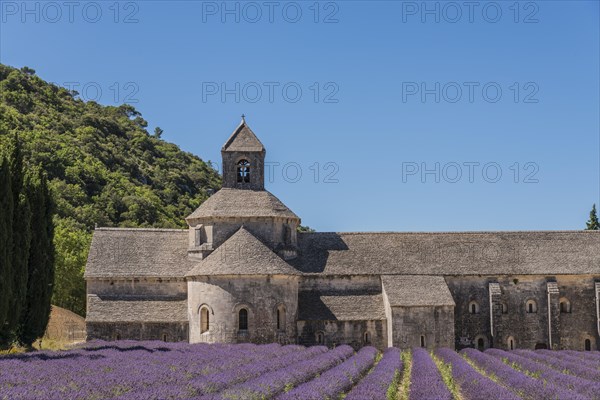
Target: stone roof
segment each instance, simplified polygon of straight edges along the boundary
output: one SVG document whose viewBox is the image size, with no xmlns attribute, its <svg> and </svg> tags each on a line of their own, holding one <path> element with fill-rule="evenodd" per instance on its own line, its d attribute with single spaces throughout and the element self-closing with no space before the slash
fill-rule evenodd
<svg viewBox="0 0 600 400">
<path fill-rule="evenodd" d="M 155 322 L 159 323 L 174 322 L 188 322 L 187 309 L 187 300 L 172 299 L 154 300 L 149 300 L 133 298 L 128 300 L 120 299 L 103 299 L 95 295 L 90 295 L 88 298 L 88 310 L 86 322 Z"/>
<path fill-rule="evenodd" d="M 221 245 L 206 258 L 198 263 L 190 272 L 185 275 L 189 277 L 209 275 L 298 275 L 298 272 L 294 269 L 245 228 L 241 227 L 237 232 Z"/>
<path fill-rule="evenodd" d="M 203 203 L 190 215 L 185 219 L 189 221 L 197 218 L 218 217 L 280 217 L 298 219 L 300 218 L 295 214 L 276 197 L 266 190 L 255 190 L 226 188 L 222 188 Z"/>
<path fill-rule="evenodd" d="M 292 267 L 304 274 L 348 275 L 434 275 L 441 276 L 464 275 L 540 275 L 583 274 L 600 275 L 600 231 L 547 231 L 543 232 L 384 233 L 298 233 L 299 257 L 289 262 Z M 94 233 L 85 274 L 86 278 L 150 277 L 181 278 L 198 263 L 187 257 L 188 235 L 187 230 L 112 228 L 98 228 Z M 252 265 L 252 272 L 263 271 L 264 265 Z M 215 268 L 217 263 L 212 253 L 205 261 L 211 258 Z M 232 269 L 250 266 L 247 262 Z"/>
<path fill-rule="evenodd" d="M 303 273 L 333 275 L 360 274 L 390 275 L 394 274 L 411 275 L 496 275 L 519 274 L 527 275 L 544 274 L 600 274 L 600 231 L 533 231 L 529 232 L 489 232 L 403 233 L 298 233 L 299 257 L 289 263 Z"/>
<path fill-rule="evenodd" d="M 403 275 L 385 275 L 381 277 L 383 289 L 387 296 L 390 306 L 433 306 L 456 305 L 443 276 Z"/>
<path fill-rule="evenodd" d="M 265 150 L 263 145 L 246 123 L 244 119 L 242 121 L 227 141 L 222 148 L 222 152 L 264 152 Z"/>
<path fill-rule="evenodd" d="M 99 228 L 94 231 L 84 277 L 89 278 L 138 277 L 182 278 L 195 264 L 187 258 L 188 242 L 188 230 L 156 229 L 106 228 Z"/>
<path fill-rule="evenodd" d="M 299 320 L 330 320 L 345 321 L 368 320 L 378 320 L 385 319 L 385 314 L 382 295 L 378 294 L 360 293 L 339 295 L 327 294 L 311 291 L 301 291 L 299 294 Z"/>
</svg>

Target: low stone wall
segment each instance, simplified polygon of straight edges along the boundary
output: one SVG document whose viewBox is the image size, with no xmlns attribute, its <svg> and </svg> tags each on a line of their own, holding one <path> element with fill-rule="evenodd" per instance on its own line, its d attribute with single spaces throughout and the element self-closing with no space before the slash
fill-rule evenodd
<svg viewBox="0 0 600 400">
<path fill-rule="evenodd" d="M 44 335 L 44 339 L 66 342 L 74 342 L 85 341 L 86 337 L 86 324 L 84 318 L 70 311 L 60 307 L 52 306 L 50 316 L 49 322 Z"/>
<path fill-rule="evenodd" d="M 188 341 L 188 323 L 109 323 L 87 322 L 87 340 L 97 339 L 109 341 L 114 340 L 160 340 L 172 342 Z"/>
<path fill-rule="evenodd" d="M 298 337 L 298 344 L 309 346 L 322 344 L 331 347 L 343 344 L 351 345 L 355 350 L 368 345 L 384 350 L 387 346 L 387 328 L 385 320 L 366 320 L 362 321 L 297 321 Z M 323 340 L 320 344 L 318 340 L 318 333 L 323 333 Z"/>
</svg>

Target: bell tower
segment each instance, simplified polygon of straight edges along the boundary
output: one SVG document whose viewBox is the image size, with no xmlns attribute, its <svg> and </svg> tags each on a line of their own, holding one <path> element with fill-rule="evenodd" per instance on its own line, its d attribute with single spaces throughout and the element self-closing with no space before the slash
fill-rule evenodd
<svg viewBox="0 0 600 400">
<path fill-rule="evenodd" d="M 226 188 L 260 190 L 264 190 L 264 163 L 266 151 L 263 145 L 246 123 L 244 115 L 242 115 L 242 121 L 221 149 L 223 168 L 223 187 Z"/>
</svg>

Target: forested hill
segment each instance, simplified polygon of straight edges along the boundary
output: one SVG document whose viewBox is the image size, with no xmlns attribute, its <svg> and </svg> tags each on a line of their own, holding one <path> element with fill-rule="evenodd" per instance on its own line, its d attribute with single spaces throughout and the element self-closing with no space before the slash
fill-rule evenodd
<svg viewBox="0 0 600 400">
<path fill-rule="evenodd" d="M 44 81 L 28 68 L 17 69 L 0 64 L 0 150 L 4 148 L 16 131 L 22 141 L 26 164 L 42 165 L 48 176 L 57 211 L 55 220 L 56 278 L 53 303 L 83 315 L 85 308 L 85 288 L 82 276 L 93 226 L 148 227 L 184 227 L 184 218 L 208 197 L 207 190 L 220 188 L 220 178 L 217 172 L 199 158 L 147 131 L 147 123 L 131 105 L 103 106 L 91 101 L 84 102 L 66 89 Z"/>
</svg>

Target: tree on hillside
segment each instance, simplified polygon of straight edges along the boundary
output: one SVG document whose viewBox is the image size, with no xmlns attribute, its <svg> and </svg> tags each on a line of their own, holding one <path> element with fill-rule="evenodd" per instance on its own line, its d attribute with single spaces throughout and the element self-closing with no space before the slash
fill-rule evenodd
<svg viewBox="0 0 600 400">
<path fill-rule="evenodd" d="M 600 223 L 599 223 L 595 204 L 594 203 L 591 212 L 590 210 L 590 215 L 589 219 L 586 223 L 586 230 L 600 230 Z"/>
<path fill-rule="evenodd" d="M 52 298 L 59 305 L 84 315 L 86 302 L 82 272 L 85 267 L 89 242 L 95 225 L 109 227 L 187 228 L 184 218 L 209 197 L 208 192 L 220 189 L 222 179 L 211 166 L 195 156 L 155 136 L 145 128 L 147 123 L 132 105 L 103 106 L 95 102 L 78 99 L 65 88 L 44 81 L 28 69 L 22 70 L 0 64 L 0 153 L 9 155 L 14 131 L 18 133 L 21 142 L 26 175 L 30 166 L 40 166 L 46 174 L 56 209 L 54 221 L 57 228 L 55 236 L 56 260 L 56 295 Z M 24 225 L 24 218 L 19 218 L 19 229 Z M 15 213 L 19 211 L 15 202 Z"/>
<path fill-rule="evenodd" d="M 15 134 L 10 156 L 11 188 L 13 196 L 13 225 L 12 237 L 13 243 L 11 263 L 12 275 L 12 295 L 9 304 L 9 311 L 8 322 L 10 339 L 14 339 L 15 335 L 25 304 L 27 286 L 28 268 L 28 262 L 30 246 L 30 227 L 31 211 L 29 205 L 29 200 L 23 192 L 24 169 L 23 164 L 23 158 L 20 140 Z"/>
<path fill-rule="evenodd" d="M 52 299 L 52 304 L 64 308 L 68 309 L 80 315 L 85 315 L 86 306 L 85 301 L 86 290 L 85 281 L 83 277 L 84 269 L 89 249 L 91 242 L 92 234 L 88 232 L 72 219 L 57 219 L 54 235 L 54 242 L 56 251 L 55 268 L 55 284 Z"/>
<path fill-rule="evenodd" d="M 49 318 L 54 277 L 53 217 L 53 203 L 51 199 L 45 174 L 40 169 L 29 177 L 25 185 L 25 190 L 30 201 L 31 213 L 31 241 L 28 264 L 28 277 L 25 310 L 22 316 L 19 331 L 19 341 L 28 346 L 44 334 Z"/>
<path fill-rule="evenodd" d="M 154 135 L 153 136 L 160 139 L 164 131 L 160 127 L 156 127 L 154 131 Z"/>
<path fill-rule="evenodd" d="M 12 259 L 12 234 L 13 212 L 13 196 L 11 190 L 11 184 L 9 162 L 4 156 L 0 160 L 0 343 L 6 342 L 8 338 L 6 336 L 8 329 L 8 320 L 10 301 L 12 294 Z"/>
</svg>

